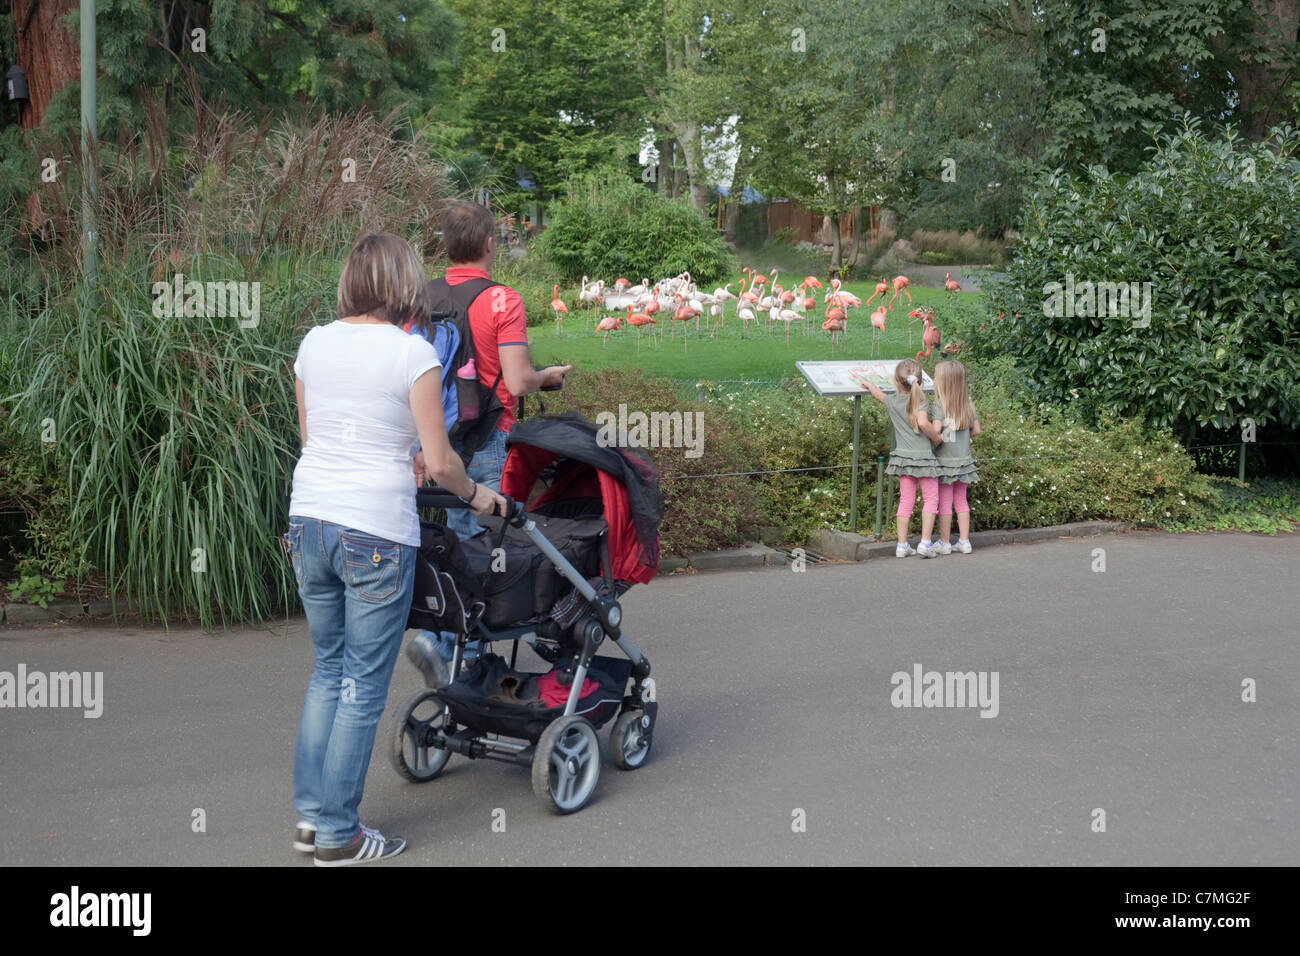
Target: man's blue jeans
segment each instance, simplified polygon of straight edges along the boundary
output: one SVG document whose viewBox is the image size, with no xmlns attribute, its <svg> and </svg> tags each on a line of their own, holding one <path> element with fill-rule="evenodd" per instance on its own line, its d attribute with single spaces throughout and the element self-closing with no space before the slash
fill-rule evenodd
<svg viewBox="0 0 1300 956">
<path fill-rule="evenodd" d="M 499 492 L 502 470 L 504 465 L 506 432 L 495 428 L 493 435 L 474 455 L 467 469 L 467 474 L 472 481 Z M 472 512 L 465 508 L 447 509 L 447 526 L 462 542 L 483 530 Z M 455 635 L 451 632 L 435 633 L 424 631 L 423 635 L 433 640 L 444 660 L 451 662 L 454 653 Z M 476 641 L 466 644 L 465 660 L 473 660 L 483 651 L 482 642 Z"/>
<path fill-rule="evenodd" d="M 316 845 L 325 849 L 349 844 L 360 832 L 358 811 L 378 725 L 387 701 L 390 681 L 412 601 L 416 548 L 314 518 L 291 517 L 285 538 L 315 647 L 315 665 L 306 694 L 294 757 L 294 806 L 301 820 L 316 823 Z"/>
</svg>

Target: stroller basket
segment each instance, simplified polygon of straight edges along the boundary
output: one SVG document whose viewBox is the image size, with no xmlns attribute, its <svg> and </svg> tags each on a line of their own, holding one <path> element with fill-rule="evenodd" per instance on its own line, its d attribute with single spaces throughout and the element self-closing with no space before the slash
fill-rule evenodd
<svg viewBox="0 0 1300 956">
<path fill-rule="evenodd" d="M 508 670 L 502 658 L 488 653 L 465 669 L 460 678 L 438 692 L 437 697 L 446 704 L 453 720 L 483 732 L 524 739 L 535 743 L 547 726 L 565 711 L 565 703 L 549 707 L 538 695 L 538 679 L 545 675 Z M 585 718 L 598 729 L 619 713 L 632 666 L 631 660 L 596 655 L 586 676 L 597 685 L 580 699 L 575 713 Z"/>
</svg>

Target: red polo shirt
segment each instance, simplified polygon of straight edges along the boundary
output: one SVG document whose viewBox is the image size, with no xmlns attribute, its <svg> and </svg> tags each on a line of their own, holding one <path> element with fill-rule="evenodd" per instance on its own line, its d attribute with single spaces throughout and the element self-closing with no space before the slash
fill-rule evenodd
<svg viewBox="0 0 1300 956">
<path fill-rule="evenodd" d="M 522 298 L 517 291 L 507 286 L 494 286 L 479 295 L 469 309 L 468 319 L 475 344 L 476 366 L 480 380 L 489 384 L 494 381 L 501 370 L 499 349 L 505 346 L 527 346 L 526 318 Z M 503 377 L 495 389 L 505 409 L 500 418 L 498 428 L 508 432 L 515 420 L 515 410 L 519 400 L 509 392 Z M 453 286 L 473 278 L 489 278 L 487 271 L 468 266 L 451 266 L 445 273 L 446 281 Z"/>
</svg>

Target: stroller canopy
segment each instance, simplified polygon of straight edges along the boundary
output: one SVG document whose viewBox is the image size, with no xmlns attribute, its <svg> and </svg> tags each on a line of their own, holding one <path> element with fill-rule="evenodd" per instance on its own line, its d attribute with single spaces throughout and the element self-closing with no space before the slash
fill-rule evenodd
<svg viewBox="0 0 1300 956">
<path fill-rule="evenodd" d="M 551 504 L 550 512 L 563 516 L 555 505 L 599 498 L 608 528 L 613 577 L 636 583 L 647 583 L 657 571 L 660 557 L 658 530 L 663 513 L 658 484 L 658 472 L 646 448 L 603 445 L 597 441 L 598 427 L 573 410 L 557 415 L 537 415 L 515 425 L 507 437 L 507 457 L 501 477 L 501 492 L 525 503 L 532 511 Z M 533 501 L 528 500 L 543 470 L 554 463 L 556 467 L 548 488 Z"/>
</svg>

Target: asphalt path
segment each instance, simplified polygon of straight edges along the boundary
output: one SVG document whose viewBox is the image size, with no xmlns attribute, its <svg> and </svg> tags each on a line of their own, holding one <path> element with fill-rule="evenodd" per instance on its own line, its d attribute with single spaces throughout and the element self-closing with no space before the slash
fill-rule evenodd
<svg viewBox="0 0 1300 956">
<path fill-rule="evenodd" d="M 367 780 L 362 820 L 411 843 L 407 852 L 383 866 L 506 864 L 803 864 L 1294 865 L 1300 861 L 1296 727 L 1300 725 L 1300 536 L 1127 534 L 998 547 L 945 557 L 670 576 L 625 595 L 626 632 L 652 660 L 661 713 L 651 759 L 641 770 L 620 773 L 606 757 L 594 799 L 579 813 L 559 818 L 535 802 L 526 768 L 454 756 L 442 777 L 421 786 L 400 780 L 386 760 L 390 715 L 421 678 L 400 658 Z M 297 618 L 274 628 L 205 634 L 199 630 L 54 626 L 0 630 L 0 671 L 103 671 L 103 714 L 94 720 L 67 709 L 0 709 L 0 865 L 311 865 L 291 848 L 291 757 L 312 652 L 305 623 Z M 996 716 L 980 717 L 980 707 L 899 707 L 893 674 L 925 671 L 998 673 Z M 1255 702 L 1243 701 L 1243 681 L 1255 681 Z M 204 832 L 194 832 L 195 809 L 203 810 Z M 1104 548 L 1105 572 L 1093 571 Z"/>
</svg>

